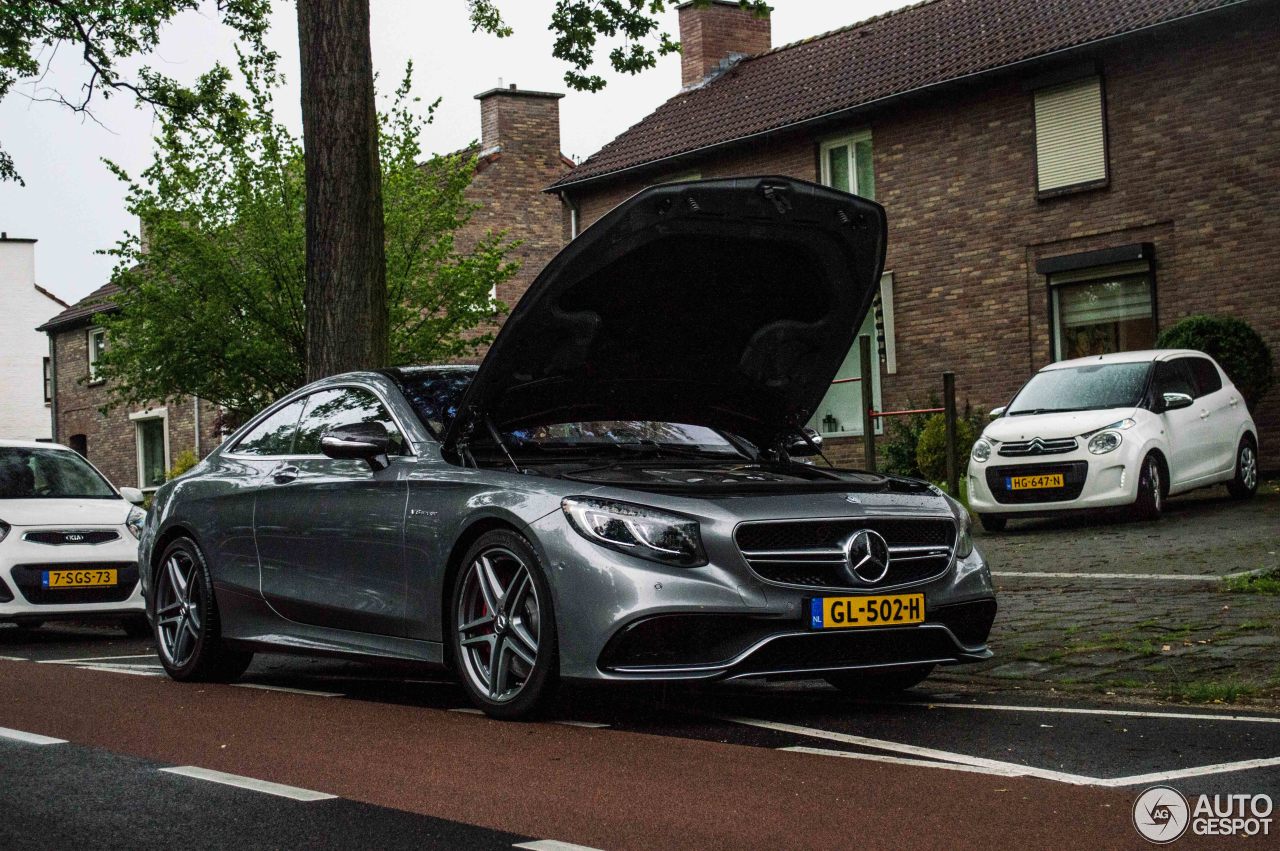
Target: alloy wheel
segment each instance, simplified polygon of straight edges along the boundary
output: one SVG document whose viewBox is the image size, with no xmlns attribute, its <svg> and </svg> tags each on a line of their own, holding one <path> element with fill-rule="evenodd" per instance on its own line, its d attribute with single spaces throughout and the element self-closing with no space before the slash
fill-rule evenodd
<svg viewBox="0 0 1280 851">
<path fill-rule="evenodd" d="M 537 588 L 529 567 L 519 555 L 504 547 L 492 547 L 480 552 L 467 568 L 457 603 L 456 621 L 462 666 L 473 687 L 493 702 L 507 702 L 519 695 L 531 676 L 538 657 L 540 639 L 541 609 Z"/>
<path fill-rule="evenodd" d="M 1162 485 L 1160 479 L 1160 466 L 1154 457 L 1148 459 L 1147 463 L 1148 467 L 1148 478 L 1151 490 L 1151 503 L 1156 513 L 1160 513 L 1163 509 L 1164 498 Z"/>
<path fill-rule="evenodd" d="M 175 668 L 186 667 L 195 654 L 202 627 L 204 592 L 202 574 L 195 560 L 186 552 L 175 550 L 166 561 L 157 581 L 156 623 L 160 649 L 168 663 Z"/>
<path fill-rule="evenodd" d="M 1241 447 L 1239 458 L 1239 479 L 1247 490 L 1252 491 L 1257 485 L 1258 470 L 1256 454 L 1253 448 L 1248 442 Z"/>
</svg>

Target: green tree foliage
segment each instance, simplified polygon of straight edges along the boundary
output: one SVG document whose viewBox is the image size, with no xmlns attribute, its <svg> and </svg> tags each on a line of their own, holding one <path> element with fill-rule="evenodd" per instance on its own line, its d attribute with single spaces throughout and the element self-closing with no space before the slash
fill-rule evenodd
<svg viewBox="0 0 1280 851">
<path fill-rule="evenodd" d="M 1252 411 L 1274 382 L 1272 353 L 1261 335 L 1243 320 L 1231 316 L 1190 315 L 1161 332 L 1156 343 L 1157 348 L 1193 349 L 1207 353 L 1219 363 L 1245 398 L 1246 403 Z"/>
<path fill-rule="evenodd" d="M 916 451 L 917 468 L 920 477 L 936 483 L 946 482 L 946 430 L 945 415 L 938 413 L 928 417 L 919 433 Z M 974 443 L 981 434 L 984 420 L 971 412 L 970 406 L 966 403 L 964 412 L 956 417 L 956 453 L 957 463 L 962 478 Z"/>
<path fill-rule="evenodd" d="M 131 0 L 127 2 L 104 2 L 100 0 L 6 0 L 0 3 L 0 100 L 8 95 L 16 83 L 40 80 L 58 50 L 73 50 L 83 61 L 86 76 L 78 92 L 70 93 L 42 88 L 31 99 L 49 101 L 91 117 L 95 99 L 125 92 L 181 121 L 204 120 L 229 108 L 224 85 L 230 74 L 226 68 L 218 65 L 190 86 L 183 86 L 145 65 L 132 75 L 120 69 L 130 59 L 151 55 L 158 43 L 162 26 L 180 12 L 200 8 L 202 0 Z M 254 55 L 269 56 L 264 44 L 270 0 L 217 0 L 217 7 L 223 22 L 235 29 Z M 22 181 L 11 157 L 0 147 L 0 180 Z"/>
<path fill-rule="evenodd" d="M 194 395 L 226 407 L 234 417 L 249 414 L 305 381 L 305 186 L 300 142 L 274 118 L 272 94 L 282 83 L 268 62 L 242 56 L 241 69 L 249 97 L 210 125 L 162 119 L 154 162 L 135 180 L 114 164 L 108 165 L 127 186 L 127 208 L 143 222 L 143 237 L 126 236 L 110 253 L 118 259 L 113 279 L 122 289 L 113 299 L 120 309 L 102 317 L 108 332 L 107 351 L 98 364 L 102 375 L 111 381 L 116 405 Z M 491 290 L 516 272 L 505 256 L 511 245 L 499 233 L 463 249 L 456 242 L 457 231 L 468 222 L 474 207 L 463 196 L 476 168 L 474 156 L 467 152 L 423 159 L 421 136 L 435 105 L 421 118 L 412 107 L 410 67 L 379 121 L 385 207 L 390 350 L 393 364 L 436 361 L 467 355 L 492 338 L 473 330 L 505 308 L 491 300 Z"/>
</svg>

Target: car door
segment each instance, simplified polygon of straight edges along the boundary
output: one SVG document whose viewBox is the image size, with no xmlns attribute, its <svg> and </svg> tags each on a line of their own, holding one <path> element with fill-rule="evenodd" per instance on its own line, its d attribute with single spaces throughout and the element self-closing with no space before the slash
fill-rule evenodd
<svg viewBox="0 0 1280 851">
<path fill-rule="evenodd" d="M 1161 415 L 1168 444 L 1170 485 L 1177 486 L 1205 475 L 1210 463 L 1211 454 L 1205 447 L 1210 438 L 1208 433 L 1210 428 L 1199 404 L 1194 401 L 1190 407 L 1166 410 Z M 1183 358 L 1156 363 L 1154 385 L 1157 400 L 1167 393 L 1185 394 L 1194 400 L 1197 394 L 1196 384 Z"/>
<path fill-rule="evenodd" d="M 1209 426 L 1206 466 L 1207 474 L 1218 474 L 1233 470 L 1236 456 L 1236 443 L 1244 405 L 1238 393 L 1229 383 L 1225 383 L 1218 366 L 1206 357 L 1189 357 L 1184 359 L 1195 380 L 1197 391 L 1196 406 Z"/>
<path fill-rule="evenodd" d="M 272 469 L 258 491 L 254 521 L 262 594 L 275 610 L 291 620 L 324 627 L 388 635 L 404 635 L 406 576 L 403 536 L 408 487 L 403 433 L 376 394 L 366 387 L 346 386 L 320 390 L 308 395 L 291 456 Z M 375 471 L 363 460 L 332 460 L 320 452 L 321 435 L 336 427 L 361 422 L 382 422 L 398 447 L 389 466 Z"/>
</svg>

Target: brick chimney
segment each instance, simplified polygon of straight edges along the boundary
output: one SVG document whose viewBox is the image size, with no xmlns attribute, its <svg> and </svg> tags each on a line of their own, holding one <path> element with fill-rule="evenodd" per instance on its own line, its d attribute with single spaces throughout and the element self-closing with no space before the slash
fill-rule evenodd
<svg viewBox="0 0 1280 851">
<path fill-rule="evenodd" d="M 558 157 L 560 149 L 560 132 L 558 102 L 564 94 L 521 90 L 513 85 L 491 89 L 475 96 L 481 103 L 482 136 L 481 143 L 483 150 L 503 149 L 509 151 L 524 149 L 535 149 L 554 152 Z"/>
<path fill-rule="evenodd" d="M 771 23 L 769 17 L 759 18 L 750 11 L 742 9 L 736 0 L 714 0 L 708 5 L 699 5 L 689 2 L 678 7 L 680 37 L 682 48 L 682 86 L 687 88 L 702 82 L 722 68 L 726 60 L 760 53 L 771 49 Z"/>
</svg>

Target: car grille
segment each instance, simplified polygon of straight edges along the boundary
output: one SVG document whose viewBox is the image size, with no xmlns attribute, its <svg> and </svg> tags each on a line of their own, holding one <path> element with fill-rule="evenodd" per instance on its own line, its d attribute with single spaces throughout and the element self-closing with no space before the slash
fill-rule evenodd
<svg viewBox="0 0 1280 851">
<path fill-rule="evenodd" d="M 767 581 L 789 585 L 819 588 L 880 588 L 920 582 L 938 576 L 948 568 L 955 539 L 955 523 L 947 518 L 886 518 L 870 517 L 796 521 L 767 521 L 742 524 L 735 533 L 736 543 L 754 574 Z M 851 536 L 864 528 L 878 532 L 889 545 L 891 560 L 886 576 L 874 583 L 855 582 L 847 575 L 844 545 Z"/>
<path fill-rule="evenodd" d="M 23 536 L 23 540 L 34 543 L 53 545 L 69 545 L 102 544 L 120 539 L 119 533 L 113 530 L 59 530 L 57 531 L 40 531 L 26 532 Z"/>
<path fill-rule="evenodd" d="M 1077 447 L 1077 440 L 1073 437 L 1047 440 L 1037 437 L 1027 441 L 1013 441 L 1000 444 L 998 454 L 1005 457 L 1019 457 L 1062 454 L 1074 451 Z"/>
<path fill-rule="evenodd" d="M 84 564 L 24 564 L 13 567 L 11 575 L 21 594 L 33 605 L 51 605 L 105 603 L 122 602 L 131 596 L 138 582 L 139 574 L 136 562 L 88 562 Z M 81 568 L 118 570 L 117 585 L 104 587 L 47 589 L 43 587 L 43 573 L 47 570 L 67 570 Z"/>
<path fill-rule="evenodd" d="M 1054 464 L 1029 464 L 1013 466 L 1000 466 L 988 468 L 986 472 L 987 484 L 996 501 L 1003 504 L 1021 504 L 1071 501 L 1079 497 L 1084 487 L 1088 468 L 1087 462 L 1077 461 Z M 1063 475 L 1064 486 L 1059 489 L 1037 489 L 1016 491 L 1007 489 L 1005 480 L 1012 476 L 1028 476 L 1059 474 Z"/>
</svg>

